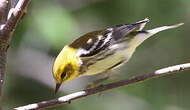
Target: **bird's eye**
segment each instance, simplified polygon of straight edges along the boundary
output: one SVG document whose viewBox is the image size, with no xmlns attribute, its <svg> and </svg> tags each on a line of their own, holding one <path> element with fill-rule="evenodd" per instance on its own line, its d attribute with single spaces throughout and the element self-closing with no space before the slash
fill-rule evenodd
<svg viewBox="0 0 190 110">
<path fill-rule="evenodd" d="M 61 75 L 61 77 L 63 80 L 66 75 L 66 72 L 63 72 Z"/>
</svg>

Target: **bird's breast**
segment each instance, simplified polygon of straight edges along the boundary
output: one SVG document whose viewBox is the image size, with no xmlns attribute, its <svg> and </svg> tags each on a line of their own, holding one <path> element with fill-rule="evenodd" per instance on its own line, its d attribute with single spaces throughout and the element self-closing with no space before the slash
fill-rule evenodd
<svg viewBox="0 0 190 110">
<path fill-rule="evenodd" d="M 93 57 L 87 58 L 84 57 L 83 59 L 83 63 L 82 67 L 81 76 L 93 75 L 105 72 L 119 67 L 123 64 L 127 62 L 130 58 L 135 49 L 133 48 L 129 48 L 125 47 L 121 48 L 122 47 L 118 48 L 117 49 L 118 44 L 114 45 L 113 45 L 109 48 L 113 48 L 111 49 L 110 49 Z M 116 49 L 113 49 L 114 48 Z"/>
</svg>

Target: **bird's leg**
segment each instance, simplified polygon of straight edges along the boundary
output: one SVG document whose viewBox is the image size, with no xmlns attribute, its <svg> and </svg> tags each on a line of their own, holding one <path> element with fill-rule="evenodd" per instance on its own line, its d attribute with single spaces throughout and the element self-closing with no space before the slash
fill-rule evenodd
<svg viewBox="0 0 190 110">
<path fill-rule="evenodd" d="M 110 73 L 106 72 L 102 75 L 104 76 L 100 76 L 102 77 L 95 80 L 94 81 L 89 83 L 86 87 L 86 89 L 92 88 L 97 86 L 104 81 L 110 78 Z M 110 72 L 110 71 L 109 70 L 109 72 Z"/>
</svg>

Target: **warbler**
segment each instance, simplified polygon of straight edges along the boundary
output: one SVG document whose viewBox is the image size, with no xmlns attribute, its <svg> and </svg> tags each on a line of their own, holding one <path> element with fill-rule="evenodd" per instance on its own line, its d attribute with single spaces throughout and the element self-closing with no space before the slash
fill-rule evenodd
<svg viewBox="0 0 190 110">
<path fill-rule="evenodd" d="M 115 69 L 129 61 L 135 50 L 140 44 L 148 38 L 157 33 L 161 31 L 181 26 L 184 23 L 174 24 L 176 25 L 164 26 L 160 27 L 149 30 L 143 30 L 144 27 L 149 20 L 148 18 L 145 19 L 132 24 L 126 24 L 118 25 L 104 29 L 91 32 L 88 33 L 80 37 L 70 44 L 65 46 L 64 47 L 59 54 L 55 60 L 53 67 L 53 76 L 55 80 L 56 84 L 56 87 L 55 92 L 57 92 L 63 82 L 69 81 L 77 77 L 93 75 L 104 73 L 111 70 Z"/>
</svg>

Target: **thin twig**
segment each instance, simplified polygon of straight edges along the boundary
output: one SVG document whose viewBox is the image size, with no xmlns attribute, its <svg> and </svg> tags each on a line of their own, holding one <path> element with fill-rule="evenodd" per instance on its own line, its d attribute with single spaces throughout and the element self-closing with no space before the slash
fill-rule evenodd
<svg viewBox="0 0 190 110">
<path fill-rule="evenodd" d="M 11 39 L 12 35 L 17 24 L 20 20 L 23 15 L 26 11 L 25 11 L 30 1 L 31 0 L 19 0 L 15 7 L 12 7 L 10 2 L 12 1 L 12 2 L 16 3 L 15 1 L 11 0 L 0 0 L 0 97 L 1 99 L 2 92 L 2 88 L 4 80 L 5 73 L 6 69 L 6 64 L 7 50 L 9 46 L 9 43 Z M 11 10 L 10 8 L 11 6 Z"/>
<path fill-rule="evenodd" d="M 185 63 L 187 64 L 183 64 L 172 66 L 157 70 L 151 73 L 139 75 L 128 79 L 127 80 L 123 80 L 116 82 L 111 83 L 109 84 L 103 85 L 93 88 L 77 92 L 61 97 L 54 99 L 49 100 L 40 102 L 38 103 L 30 104 L 28 105 L 15 108 L 12 110 L 35 110 L 44 108 L 49 107 L 51 107 L 60 104 L 64 104 L 69 103 L 73 100 L 77 99 L 91 95 L 98 93 L 115 88 L 117 88 L 123 86 L 134 84 L 150 79 L 160 76 L 163 76 L 168 75 L 175 72 L 178 72 L 186 70 L 190 70 L 190 63 Z"/>
</svg>

